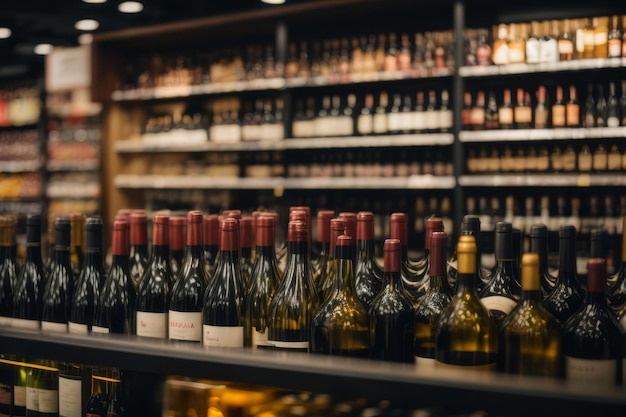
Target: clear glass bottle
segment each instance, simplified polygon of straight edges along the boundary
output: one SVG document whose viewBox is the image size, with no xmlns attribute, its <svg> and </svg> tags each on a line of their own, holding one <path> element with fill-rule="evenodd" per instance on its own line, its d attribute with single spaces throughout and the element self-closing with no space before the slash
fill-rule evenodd
<svg viewBox="0 0 626 417">
<path fill-rule="evenodd" d="M 374 221 L 374 214 L 371 212 L 359 212 L 357 215 L 356 246 L 355 285 L 356 295 L 367 311 L 372 301 L 380 291 L 382 287 L 383 277 L 383 272 L 377 262 L 375 256 Z"/>
</svg>

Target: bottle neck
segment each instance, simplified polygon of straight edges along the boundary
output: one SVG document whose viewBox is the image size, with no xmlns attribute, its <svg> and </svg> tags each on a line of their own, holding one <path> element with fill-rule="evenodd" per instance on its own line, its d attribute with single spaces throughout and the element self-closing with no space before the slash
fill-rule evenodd
<svg viewBox="0 0 626 417">
<path fill-rule="evenodd" d="M 557 279 L 557 285 L 562 284 L 578 286 L 576 266 L 576 260 L 575 243 L 573 239 L 568 238 L 564 239 L 560 239 L 559 258 L 559 271 Z"/>
<path fill-rule="evenodd" d="M 457 287 L 456 294 L 472 293 L 477 296 L 476 290 L 477 276 L 475 273 L 468 274 L 466 273 L 457 273 Z"/>
<path fill-rule="evenodd" d="M 308 246 L 306 241 L 289 241 L 288 244 L 289 255 L 302 255 L 306 256 L 308 253 Z"/>
<path fill-rule="evenodd" d="M 374 241 L 370 240 L 359 240 L 357 243 L 357 261 L 359 262 L 366 261 L 370 261 L 374 259 L 375 252 L 374 247 Z"/>
<path fill-rule="evenodd" d="M 388 287 L 393 290 L 398 290 L 402 288 L 402 280 L 400 271 L 385 271 L 383 275 L 384 288 Z"/>
<path fill-rule="evenodd" d="M 152 255 L 152 262 L 158 262 L 156 263 L 165 262 L 170 259 L 169 258 L 170 254 L 169 246 L 167 245 L 155 245 L 153 246 Z"/>
<path fill-rule="evenodd" d="M 588 291 L 586 297 L 586 304 L 590 305 L 594 305 L 601 308 L 608 308 L 606 293 L 601 291 L 597 292 Z"/>
<path fill-rule="evenodd" d="M 41 244 L 33 242 L 29 242 L 27 245 L 26 256 L 26 260 L 37 264 L 42 265 Z"/>
<path fill-rule="evenodd" d="M 59 265 L 62 265 L 67 266 L 71 271 L 70 262 L 70 252 L 69 247 L 62 246 L 56 245 L 55 248 L 55 263 Z"/>
<path fill-rule="evenodd" d="M 269 259 L 267 260 L 274 261 L 275 257 L 275 250 L 273 245 L 271 246 L 257 246 L 256 249 L 256 253 L 258 258 Z"/>
<path fill-rule="evenodd" d="M 523 301 L 535 301 L 541 303 L 542 299 L 542 294 L 539 288 L 535 290 L 522 290 L 521 299 Z"/>
<path fill-rule="evenodd" d="M 241 256 L 243 260 L 248 261 L 252 258 L 252 248 L 250 247 L 242 247 L 241 250 Z"/>
<path fill-rule="evenodd" d="M 192 260 L 192 263 L 194 260 L 201 261 L 204 257 L 204 250 L 203 246 L 199 245 L 191 245 L 186 247 L 186 258 Z"/>
<path fill-rule="evenodd" d="M 123 269 L 124 271 L 128 271 L 129 269 L 129 257 L 126 255 L 113 255 L 112 259 L 111 268 L 112 269 L 115 267 L 119 267 Z"/>
<path fill-rule="evenodd" d="M 333 285 L 334 293 L 341 293 L 348 297 L 356 297 L 355 282 L 355 277 L 352 258 L 349 256 L 343 256 L 337 259 L 336 276 Z"/>
<path fill-rule="evenodd" d="M 541 275 L 547 274 L 548 270 L 548 254 L 547 239 L 538 237 L 531 237 L 531 246 L 530 253 L 537 253 L 539 257 L 539 270 Z"/>
<path fill-rule="evenodd" d="M 85 260 L 85 266 L 94 267 L 100 270 L 103 268 L 103 261 L 102 252 L 101 248 L 88 248 Z"/>
<path fill-rule="evenodd" d="M 239 260 L 239 251 L 237 250 L 228 250 L 230 251 L 221 250 L 220 253 L 219 261 L 222 263 L 229 264 L 229 263 L 238 264 Z"/>
<path fill-rule="evenodd" d="M 146 257 L 148 252 L 148 246 L 145 244 L 131 244 L 130 247 L 130 252 L 131 256 L 134 254 L 139 254 L 143 256 L 144 257 Z"/>
</svg>

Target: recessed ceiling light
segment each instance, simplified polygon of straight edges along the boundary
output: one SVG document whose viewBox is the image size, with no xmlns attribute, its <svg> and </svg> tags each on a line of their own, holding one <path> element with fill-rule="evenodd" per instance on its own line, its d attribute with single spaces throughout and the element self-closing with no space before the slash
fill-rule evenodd
<svg viewBox="0 0 626 417">
<path fill-rule="evenodd" d="M 123 13 L 138 13 L 142 11 L 144 7 L 143 4 L 137 1 L 124 1 L 118 5 L 118 10 Z"/>
<path fill-rule="evenodd" d="M 107 2 L 107 0 L 83 0 L 83 2 L 91 4 L 102 4 Z"/>
<path fill-rule="evenodd" d="M 91 19 L 83 19 L 78 21 L 74 24 L 75 28 L 75 29 L 83 31 L 91 31 L 95 30 L 99 27 L 99 23 L 97 20 Z"/>
<path fill-rule="evenodd" d="M 284 4 L 285 2 L 285 0 L 260 0 L 264 3 L 274 5 Z"/>
<path fill-rule="evenodd" d="M 10 37 L 12 33 L 11 29 L 4 27 L 0 27 L 0 39 L 6 39 Z"/>
<path fill-rule="evenodd" d="M 89 33 L 87 33 L 79 35 L 78 40 L 79 44 L 82 45 L 88 45 L 92 43 L 93 41 L 93 35 Z"/>
<path fill-rule="evenodd" d="M 37 44 L 34 48 L 34 53 L 38 55 L 46 55 L 50 53 L 52 51 L 53 45 L 52 45 L 48 43 L 43 43 L 41 44 Z"/>
</svg>

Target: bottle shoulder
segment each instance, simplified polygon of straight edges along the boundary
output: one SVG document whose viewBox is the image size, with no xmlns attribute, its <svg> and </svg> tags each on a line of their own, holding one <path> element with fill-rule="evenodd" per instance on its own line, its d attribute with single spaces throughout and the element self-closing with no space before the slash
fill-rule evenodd
<svg viewBox="0 0 626 417">
<path fill-rule="evenodd" d="M 551 314 L 547 311 L 539 301 L 522 300 L 518 304 L 510 313 L 502 324 L 502 328 L 505 335 L 509 333 L 517 334 L 524 333 L 552 335 L 556 335 L 560 338 L 563 332 L 563 327 L 559 321 Z"/>
</svg>

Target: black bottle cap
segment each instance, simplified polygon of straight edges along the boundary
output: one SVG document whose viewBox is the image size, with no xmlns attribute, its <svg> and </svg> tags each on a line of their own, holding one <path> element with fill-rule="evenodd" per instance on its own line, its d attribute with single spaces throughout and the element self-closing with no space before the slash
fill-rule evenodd
<svg viewBox="0 0 626 417">
<path fill-rule="evenodd" d="M 36 243 L 41 244 L 41 216 L 38 214 L 31 214 L 27 216 L 27 243 Z"/>
<path fill-rule="evenodd" d="M 513 229 L 511 223 L 505 222 L 498 222 L 495 229 L 496 233 L 511 233 Z"/>
<path fill-rule="evenodd" d="M 463 226 L 467 225 L 468 226 L 472 226 L 476 227 L 476 226 L 480 227 L 481 222 L 479 216 L 475 215 L 466 215 L 463 217 L 462 224 Z"/>
<path fill-rule="evenodd" d="M 55 222 L 56 237 L 55 240 L 57 248 L 68 250 L 70 245 L 70 232 L 71 228 L 70 223 L 70 219 L 65 217 L 57 218 Z"/>
<path fill-rule="evenodd" d="M 86 219 L 87 242 L 87 249 L 88 251 L 96 249 L 99 250 L 102 246 L 102 227 L 103 229 L 102 220 L 100 217 L 90 217 Z"/>
<path fill-rule="evenodd" d="M 591 234 L 591 241 L 604 241 L 605 237 L 606 237 L 607 233 L 606 229 L 602 228 L 595 228 L 597 229 L 592 229 Z"/>
<path fill-rule="evenodd" d="M 530 237 L 533 238 L 546 238 L 548 235 L 548 230 L 546 225 L 542 224 L 535 224 L 531 226 Z"/>
<path fill-rule="evenodd" d="M 568 239 L 575 238 L 576 236 L 576 230 L 575 226 L 571 225 L 561 225 L 559 231 L 559 238 L 562 239 Z"/>
<path fill-rule="evenodd" d="M 520 259 L 521 259 L 522 253 L 522 234 L 521 230 L 517 229 L 513 229 L 512 232 L 512 254 L 513 258 Z"/>
</svg>

